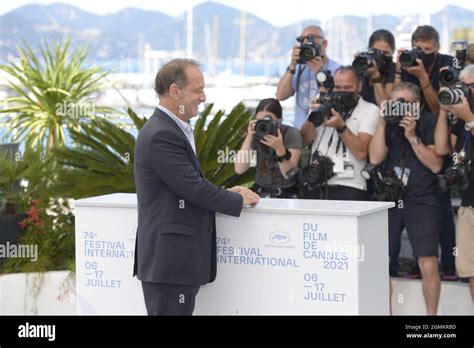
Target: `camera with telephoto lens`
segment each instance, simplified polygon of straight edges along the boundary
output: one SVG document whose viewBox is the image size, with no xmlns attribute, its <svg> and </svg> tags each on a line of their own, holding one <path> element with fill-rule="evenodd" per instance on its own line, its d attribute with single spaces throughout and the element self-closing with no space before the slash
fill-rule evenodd
<svg viewBox="0 0 474 348">
<path fill-rule="evenodd" d="M 437 187 L 440 192 L 445 192 L 451 188 L 456 187 L 462 191 L 467 189 L 469 185 L 470 170 L 471 164 L 471 160 L 464 159 L 459 162 L 448 168 L 446 170 L 444 174 L 440 174 L 435 177 Z"/>
<path fill-rule="evenodd" d="M 406 190 L 404 185 L 400 178 L 391 171 L 384 176 L 383 177 L 379 167 L 369 163 L 361 170 L 361 175 L 367 180 L 372 180 L 374 187 L 374 193 L 370 200 L 379 201 L 397 202 L 405 197 Z"/>
<path fill-rule="evenodd" d="M 332 115 L 331 109 L 335 109 L 340 114 L 345 122 L 350 116 L 350 111 L 357 105 L 358 101 L 358 96 L 354 97 L 355 96 L 354 92 L 331 92 L 329 93 L 325 93 L 320 96 L 316 102 L 321 105 L 317 109 L 313 110 L 309 115 L 307 120 L 313 123 L 316 128 L 322 125 L 324 121 L 330 119 Z"/>
<path fill-rule="evenodd" d="M 447 69 L 440 72 L 440 78 L 439 76 L 440 82 L 444 85 L 451 85 L 458 81 L 460 73 L 460 69 L 456 68 L 450 65 Z"/>
<path fill-rule="evenodd" d="M 402 67 L 407 68 L 418 65 L 417 64 L 416 59 L 421 59 L 423 52 L 420 48 L 416 47 L 411 50 L 404 51 L 400 56 L 399 60 Z"/>
<path fill-rule="evenodd" d="M 453 63 L 453 66 L 449 66 L 446 70 L 441 71 L 439 76 L 440 82 L 444 85 L 451 85 L 458 82 L 461 70 L 463 69 L 465 61 L 467 57 L 467 49 L 468 45 L 467 41 L 457 41 L 452 44 L 453 49 L 455 52 L 455 59 Z"/>
<path fill-rule="evenodd" d="M 334 170 L 333 172 L 334 163 L 329 157 L 325 156 L 318 156 L 317 160 L 309 165 L 301 169 L 299 172 L 298 181 L 299 179 L 300 184 L 306 187 L 310 190 L 323 185 L 330 179 L 334 176 Z"/>
<path fill-rule="evenodd" d="M 261 140 L 263 140 L 266 135 L 272 135 L 277 136 L 278 134 L 278 128 L 279 126 L 278 121 L 274 120 L 271 115 L 266 115 L 261 119 L 256 122 L 255 127 L 254 140 L 258 142 Z"/>
<path fill-rule="evenodd" d="M 461 102 L 461 96 L 465 96 L 469 101 L 471 98 L 471 91 L 468 85 L 462 82 L 458 82 L 448 87 L 448 89 L 442 90 L 438 93 L 438 99 L 440 103 L 444 105 L 448 105 L 457 104 Z"/>
<path fill-rule="evenodd" d="M 299 64 L 304 64 L 309 61 L 317 57 L 323 57 L 323 55 L 322 46 L 314 42 L 314 37 L 310 35 L 309 35 L 306 43 L 300 46 L 300 57 L 298 61 Z"/>
<path fill-rule="evenodd" d="M 383 52 L 377 49 L 373 48 L 369 48 L 366 52 L 359 53 L 355 58 L 352 65 L 357 72 L 362 73 L 372 66 L 377 65 L 381 65 L 383 61 L 384 57 Z"/>
</svg>

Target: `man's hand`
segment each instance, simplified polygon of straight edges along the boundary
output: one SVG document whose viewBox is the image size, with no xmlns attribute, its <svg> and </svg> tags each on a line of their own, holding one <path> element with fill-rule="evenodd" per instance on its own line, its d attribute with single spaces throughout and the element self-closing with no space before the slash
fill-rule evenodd
<svg viewBox="0 0 474 348">
<path fill-rule="evenodd" d="M 274 149 L 277 155 L 278 156 L 282 156 L 285 154 L 286 150 L 283 141 L 283 137 L 281 132 L 279 128 L 278 129 L 278 136 L 270 135 L 265 135 L 263 139 L 260 142 L 265 145 L 269 147 Z"/>
<path fill-rule="evenodd" d="M 324 65 L 324 62 L 322 57 L 315 57 L 306 63 L 311 70 L 316 73 L 321 71 Z"/>
<path fill-rule="evenodd" d="M 470 107 L 469 103 L 463 94 L 462 96 L 461 94 L 461 103 L 457 104 L 447 105 L 440 104 L 441 108 L 451 112 L 457 117 L 462 120 L 466 122 L 469 122 L 474 120 L 474 116 L 470 109 Z M 440 89 L 440 91 L 449 89 L 445 87 L 444 87 Z"/>
<path fill-rule="evenodd" d="M 300 45 L 298 44 L 294 46 L 292 51 L 290 65 L 289 65 L 291 69 L 295 69 L 298 61 L 300 57 Z"/>
<path fill-rule="evenodd" d="M 416 58 L 417 65 L 412 67 L 404 68 L 404 70 L 405 70 L 419 79 L 420 83 L 425 83 L 430 80 L 423 64 L 422 60 L 418 58 L 417 60 Z"/>
<path fill-rule="evenodd" d="M 231 188 L 226 189 L 228 190 L 228 191 L 240 193 L 241 191 L 246 189 L 245 187 L 241 186 L 235 186 Z"/>
<path fill-rule="evenodd" d="M 405 136 L 409 141 L 417 136 L 415 131 L 416 125 L 416 121 L 414 117 L 411 116 L 413 115 L 407 114 L 400 122 L 400 127 L 404 128 L 404 132 Z"/>
<path fill-rule="evenodd" d="M 346 124 L 342 117 L 335 109 L 331 109 L 332 113 L 332 117 L 328 120 L 324 121 L 323 126 L 327 127 L 340 128 L 344 127 L 345 123 Z"/>
<path fill-rule="evenodd" d="M 313 98 L 310 103 L 310 111 L 313 111 L 317 109 L 321 104 L 320 104 L 317 102 L 319 98 L 319 96 L 317 96 Z"/>
<path fill-rule="evenodd" d="M 249 205 L 253 207 L 254 207 L 258 204 L 260 197 L 254 192 L 248 189 L 244 188 L 237 192 L 242 195 L 243 199 L 243 205 L 244 207 Z"/>
</svg>

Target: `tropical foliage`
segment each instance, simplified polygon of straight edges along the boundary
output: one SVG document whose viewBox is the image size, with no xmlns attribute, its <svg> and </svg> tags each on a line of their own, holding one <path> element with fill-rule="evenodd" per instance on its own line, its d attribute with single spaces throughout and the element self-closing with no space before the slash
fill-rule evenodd
<svg viewBox="0 0 474 348">
<path fill-rule="evenodd" d="M 133 154 L 135 143 L 135 137 L 118 125 L 103 118 L 94 118 L 89 123 L 82 126 L 80 130 L 71 130 L 71 138 L 73 142 L 73 146 L 57 148 L 53 153 L 60 166 L 57 183 L 50 194 L 62 194 L 75 199 L 119 192 L 130 193 L 135 192 L 133 173 Z M 218 111 L 206 129 L 204 127 L 213 107 L 211 103 L 200 115 L 195 126 L 195 134 L 197 154 L 207 179 L 217 185 L 227 187 L 246 184 L 254 179 L 255 172 L 250 171 L 243 176 L 237 176 L 234 172 L 233 162 L 219 160 L 223 153 L 231 154 L 236 152 L 240 147 L 242 142 L 241 133 L 245 128 L 251 115 L 242 104 L 238 104 L 226 117 L 222 111 Z M 145 122 L 132 110 L 128 107 L 127 112 L 136 127 L 139 131 Z"/>
<path fill-rule="evenodd" d="M 87 47 L 74 50 L 70 49 L 71 42 L 69 38 L 64 41 L 50 43 L 46 42 L 39 48 L 39 52 L 35 52 L 31 46 L 26 43 L 22 46 L 18 46 L 19 58 L 8 65 L 0 65 L 0 69 L 9 74 L 9 86 L 17 95 L 7 98 L 4 102 L 5 107 L 0 112 L 7 115 L 5 122 L 10 125 L 15 142 L 24 142 L 27 147 L 38 148 L 41 144 L 46 151 L 54 147 L 65 144 L 69 129 L 75 129 L 79 127 L 81 118 L 90 117 L 102 112 L 108 112 L 109 108 L 96 108 L 93 97 L 102 87 L 102 82 L 107 73 L 98 67 L 85 67 L 85 60 L 89 52 Z"/>
</svg>

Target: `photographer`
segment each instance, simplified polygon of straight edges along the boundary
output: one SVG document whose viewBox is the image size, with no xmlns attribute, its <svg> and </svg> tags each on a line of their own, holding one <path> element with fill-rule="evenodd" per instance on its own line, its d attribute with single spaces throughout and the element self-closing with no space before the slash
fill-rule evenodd
<svg viewBox="0 0 474 348">
<path fill-rule="evenodd" d="M 309 111 L 311 101 L 319 92 L 318 86 L 314 75 L 321 70 L 330 70 L 333 75 L 340 64 L 332 60 L 327 56 L 326 51 L 328 43 L 324 36 L 323 30 L 317 26 L 308 26 L 302 32 L 300 36 L 296 38 L 298 44 L 293 47 L 290 63 L 285 73 L 280 80 L 277 86 L 276 98 L 282 102 L 292 96 L 296 93 L 295 110 L 295 119 L 294 126 L 299 129 L 305 121 Z"/>
<path fill-rule="evenodd" d="M 267 196 L 278 198 L 296 198 L 298 190 L 295 186 L 297 177 L 286 175 L 290 170 L 297 168 L 301 154 L 302 142 L 301 134 L 298 129 L 281 124 L 282 118 L 282 108 L 278 100 L 271 98 L 261 100 L 256 110 L 255 119 L 250 121 L 245 139 L 236 157 L 236 161 L 234 165 L 236 174 L 243 174 L 249 169 L 252 155 L 256 149 L 257 155 L 257 169 L 256 184 L 253 189 L 263 197 Z"/>
<path fill-rule="evenodd" d="M 469 278 L 471 295 L 474 302 L 474 203 L 474 116 L 473 112 L 474 98 L 474 65 L 468 65 L 461 71 L 460 78 L 466 88 L 465 92 L 469 98 L 464 95 L 460 95 L 460 101 L 455 104 L 447 104 L 441 103 L 441 108 L 436 126 L 435 137 L 435 150 L 440 155 L 453 154 L 454 165 L 441 176 L 440 186 L 457 186 L 461 199 L 461 206 L 458 212 L 458 220 L 456 232 L 456 268 L 460 277 Z M 450 124 L 448 120 L 448 112 L 452 113 L 457 119 Z M 450 90 L 445 88 L 441 92 Z"/>
<path fill-rule="evenodd" d="M 396 63 L 395 82 L 395 86 L 402 82 L 411 82 L 418 86 L 422 91 L 421 99 L 422 107 L 430 111 L 435 115 L 439 113 L 439 105 L 437 97 L 437 93 L 440 87 L 439 77 L 441 67 L 453 66 L 453 57 L 448 55 L 438 53 L 440 46 L 439 35 L 435 28 L 426 25 L 424 26 L 418 26 L 412 35 L 412 44 L 414 49 L 410 51 L 403 49 L 399 49 Z"/>
<path fill-rule="evenodd" d="M 387 100 L 390 93 L 393 89 L 395 76 L 395 64 L 393 61 L 393 55 L 395 51 L 395 39 L 392 33 L 387 30 L 382 29 L 374 31 L 369 39 L 369 49 L 366 53 L 369 57 L 364 57 L 364 53 L 356 55 L 353 66 L 363 74 L 363 84 L 361 96 L 364 100 L 379 106 L 383 100 Z M 367 66 L 372 59 L 373 63 Z"/>
<path fill-rule="evenodd" d="M 309 115 L 308 120 L 302 127 L 303 141 L 305 145 L 312 144 L 310 165 L 300 171 L 300 182 L 304 187 L 304 198 L 311 199 L 356 200 L 368 200 L 366 181 L 360 174 L 361 170 L 366 164 L 369 143 L 376 128 L 378 116 L 378 107 L 363 100 L 359 95 L 362 85 L 358 74 L 352 66 L 337 68 L 334 77 L 334 89 L 325 98 L 329 97 L 329 101 L 314 105 L 314 111 Z"/>
<path fill-rule="evenodd" d="M 396 203 L 396 207 L 389 209 L 389 250 L 390 258 L 397 257 L 402 231 L 406 228 L 414 256 L 418 261 L 422 276 L 423 292 L 428 315 L 436 315 L 438 306 L 440 290 L 440 282 L 438 266 L 438 251 L 440 227 L 440 213 L 439 200 L 435 186 L 435 174 L 441 170 L 443 159 L 434 152 L 434 131 L 437 117 L 425 110 L 420 113 L 419 101 L 420 95 L 419 89 L 415 84 L 405 82 L 396 85 L 390 96 L 391 100 L 382 104 L 382 111 L 377 130 L 369 146 L 369 156 L 371 164 L 378 166 L 382 165 L 381 174 L 386 178 L 390 178 L 390 187 L 386 186 L 387 190 L 395 186 L 399 187 L 399 193 L 397 198 L 391 197 Z M 375 191 L 383 191 L 383 184 L 381 189 Z"/>
</svg>

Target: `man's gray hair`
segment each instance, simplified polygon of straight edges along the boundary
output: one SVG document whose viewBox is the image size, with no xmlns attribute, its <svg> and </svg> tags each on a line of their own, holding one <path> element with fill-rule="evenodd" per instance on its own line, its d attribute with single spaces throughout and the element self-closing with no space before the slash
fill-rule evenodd
<svg viewBox="0 0 474 348">
<path fill-rule="evenodd" d="M 469 77 L 470 76 L 474 74 L 474 64 L 471 64 L 464 67 L 460 74 L 460 79 L 463 81 Z"/>
<path fill-rule="evenodd" d="M 169 89 L 172 84 L 176 84 L 180 87 L 185 87 L 188 83 L 187 76 L 185 72 L 186 68 L 190 66 L 194 66 L 199 68 L 198 62 L 192 59 L 186 59 L 180 58 L 178 59 L 174 59 L 162 66 L 158 72 L 155 78 L 155 89 L 156 93 L 160 96 L 165 95 L 169 92 Z"/>
<path fill-rule="evenodd" d="M 409 90 L 412 96 L 414 102 L 415 101 L 419 101 L 420 99 L 420 90 L 418 86 L 410 82 L 402 82 L 397 85 L 394 88 L 390 94 L 390 98 L 392 98 L 395 93 L 396 93 L 403 90 Z"/>
<path fill-rule="evenodd" d="M 306 27 L 305 26 L 304 30 L 309 29 L 313 29 L 318 30 L 321 34 L 321 36 L 325 38 L 325 33 L 323 29 L 319 26 L 315 25 L 310 25 Z"/>
</svg>

